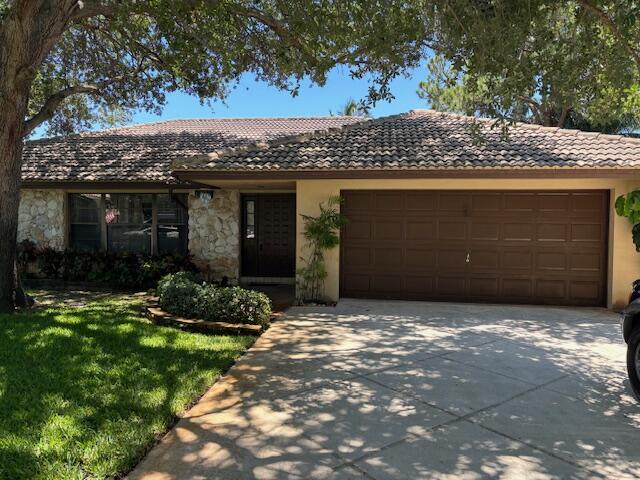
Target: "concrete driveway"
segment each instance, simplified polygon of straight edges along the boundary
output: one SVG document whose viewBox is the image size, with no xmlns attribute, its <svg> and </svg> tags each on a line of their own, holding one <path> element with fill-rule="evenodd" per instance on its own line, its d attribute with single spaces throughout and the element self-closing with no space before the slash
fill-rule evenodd
<svg viewBox="0 0 640 480">
<path fill-rule="evenodd" d="M 343 300 L 337 308 L 291 309 L 285 319 L 276 323 L 147 456 L 129 478 L 180 479 L 339 479 L 528 478 L 640 478 L 640 404 L 632 398 L 625 375 L 625 355 L 616 314 L 597 309 Z"/>
</svg>

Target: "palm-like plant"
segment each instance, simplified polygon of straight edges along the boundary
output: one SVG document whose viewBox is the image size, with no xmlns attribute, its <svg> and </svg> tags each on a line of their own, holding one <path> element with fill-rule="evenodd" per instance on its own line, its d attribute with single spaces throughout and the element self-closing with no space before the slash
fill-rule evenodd
<svg viewBox="0 0 640 480">
<path fill-rule="evenodd" d="M 339 245 L 339 231 L 345 225 L 347 220 L 338 210 L 342 200 L 338 195 L 329 198 L 326 204 L 320 202 L 320 214 L 316 216 L 302 215 L 304 227 L 303 235 L 306 241 L 306 248 L 309 252 L 309 256 L 302 259 L 304 266 L 298 269 L 298 299 L 301 303 L 308 302 L 321 302 L 324 292 L 324 280 L 328 277 L 324 261 L 324 252 Z"/>
</svg>

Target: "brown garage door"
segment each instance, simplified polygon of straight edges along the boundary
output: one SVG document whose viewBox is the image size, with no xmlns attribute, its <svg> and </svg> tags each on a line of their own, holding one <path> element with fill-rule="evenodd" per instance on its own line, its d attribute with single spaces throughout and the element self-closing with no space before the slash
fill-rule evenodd
<svg viewBox="0 0 640 480">
<path fill-rule="evenodd" d="M 349 220 L 342 233 L 341 252 L 341 295 L 345 297 L 496 302 L 602 306 L 606 300 L 608 191 L 344 191 L 343 212 Z"/>
</svg>

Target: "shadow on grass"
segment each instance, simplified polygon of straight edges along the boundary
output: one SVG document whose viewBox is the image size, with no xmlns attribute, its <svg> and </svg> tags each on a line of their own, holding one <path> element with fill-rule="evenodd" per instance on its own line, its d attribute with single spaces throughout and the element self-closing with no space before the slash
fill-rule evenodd
<svg viewBox="0 0 640 480">
<path fill-rule="evenodd" d="M 184 409 L 253 342 L 253 337 L 206 336 L 155 326 L 138 316 L 136 302 L 110 299 L 100 299 L 80 308 L 53 307 L 48 309 L 0 317 L 0 478 L 112 477 L 130 469 Z"/>
</svg>

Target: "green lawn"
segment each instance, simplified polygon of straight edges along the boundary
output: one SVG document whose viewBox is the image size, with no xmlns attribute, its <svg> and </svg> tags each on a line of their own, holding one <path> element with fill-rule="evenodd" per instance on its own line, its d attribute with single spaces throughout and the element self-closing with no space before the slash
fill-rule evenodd
<svg viewBox="0 0 640 480">
<path fill-rule="evenodd" d="M 55 307 L 23 314 L 0 316 L 0 479 L 40 478 L 44 479 L 113 477 L 128 471 L 137 463 L 157 437 L 172 424 L 176 416 L 204 391 L 253 341 L 253 337 L 207 336 L 154 325 L 139 315 L 139 304 L 130 297 L 114 297 L 90 302 L 84 307 L 71 308 Z"/>
</svg>

